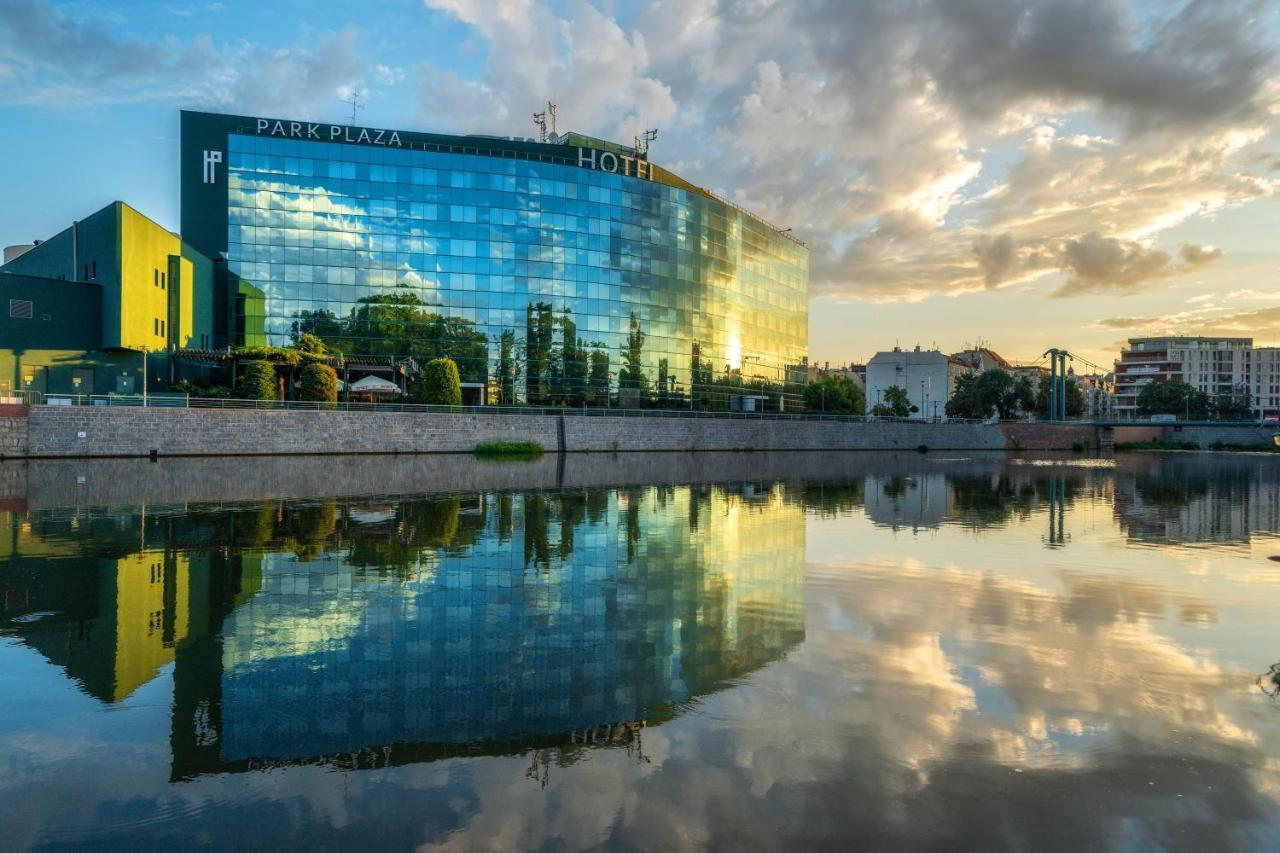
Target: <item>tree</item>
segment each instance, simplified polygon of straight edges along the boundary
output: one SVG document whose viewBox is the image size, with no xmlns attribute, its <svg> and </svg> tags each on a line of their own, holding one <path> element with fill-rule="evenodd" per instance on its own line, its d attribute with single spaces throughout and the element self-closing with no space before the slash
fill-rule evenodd
<svg viewBox="0 0 1280 853">
<path fill-rule="evenodd" d="M 986 419 L 994 414 L 1003 419 L 1015 418 L 1024 408 L 1029 408 L 1032 402 L 1029 383 L 1016 381 L 1010 373 L 1000 369 L 992 369 L 979 374 L 966 374 L 958 376 L 951 398 L 946 402 L 945 411 L 949 418 Z"/>
<path fill-rule="evenodd" d="M 526 335 L 525 342 L 526 364 L 525 378 L 526 384 L 526 402 L 530 404 L 546 404 L 548 396 L 548 386 L 553 344 L 554 322 L 551 304 L 542 302 L 528 304 L 526 315 Z"/>
<path fill-rule="evenodd" d="M 805 386 L 803 394 L 806 408 L 809 412 L 822 413 L 863 415 L 865 408 L 865 394 L 860 386 L 845 376 L 834 375 L 821 377 Z"/>
<path fill-rule="evenodd" d="M 590 370 L 588 380 L 588 402 L 594 406 L 607 406 L 610 391 L 609 368 L 609 354 L 597 343 L 590 352 Z"/>
<path fill-rule="evenodd" d="M 1159 414 L 1173 415 L 1191 419 L 1207 419 L 1210 414 L 1210 401 L 1208 395 L 1181 381 L 1172 380 L 1163 382 L 1152 382 L 1142 387 L 1137 397 L 1137 410 L 1139 415 L 1147 417 Z"/>
<path fill-rule="evenodd" d="M 882 401 L 872 407 L 871 414 L 878 417 L 888 417 L 905 418 L 919 409 L 910 404 L 906 389 L 895 385 L 885 389 L 882 395 Z"/>
<path fill-rule="evenodd" d="M 422 390 L 424 401 L 429 404 L 457 406 L 462 404 L 460 380 L 457 364 L 450 358 L 437 358 L 427 362 L 423 371 Z"/>
<path fill-rule="evenodd" d="M 622 351 L 623 366 L 619 376 L 619 389 L 632 389 L 635 393 L 631 396 L 647 397 L 648 380 L 643 370 L 643 347 L 646 335 L 640 327 L 636 316 L 633 311 L 630 316 L 630 329 L 626 343 Z"/>
<path fill-rule="evenodd" d="M 238 392 L 241 399 L 252 400 L 276 400 L 278 396 L 278 388 L 275 369 L 273 365 L 264 361 L 249 361 L 244 364 L 238 385 Z"/>
<path fill-rule="evenodd" d="M 300 388 L 300 396 L 301 400 L 327 403 L 333 403 L 337 401 L 338 380 L 334 369 L 323 363 L 314 362 L 306 365 L 301 369 Z"/>
<path fill-rule="evenodd" d="M 1074 378 L 1069 377 L 1065 381 L 1066 410 L 1065 417 L 1080 417 L 1085 412 L 1085 397 Z M 1035 410 L 1038 418 L 1047 419 L 1050 413 L 1050 396 L 1051 386 L 1050 377 L 1041 375 L 1036 395 Z"/>
<path fill-rule="evenodd" d="M 1213 415 L 1216 420 L 1250 420 L 1253 416 L 1252 396 L 1247 385 L 1237 385 L 1229 392 L 1217 395 L 1213 403 Z"/>
<path fill-rule="evenodd" d="M 294 337 L 294 348 L 305 355 L 317 358 L 323 358 L 327 353 L 327 348 L 323 340 L 316 335 L 308 332 L 304 332 Z"/>
<path fill-rule="evenodd" d="M 515 332 L 511 328 L 502 332 L 499 337 L 499 351 L 498 370 L 499 394 L 498 401 L 499 405 L 516 405 L 516 390 L 519 371 L 515 354 Z"/>
</svg>

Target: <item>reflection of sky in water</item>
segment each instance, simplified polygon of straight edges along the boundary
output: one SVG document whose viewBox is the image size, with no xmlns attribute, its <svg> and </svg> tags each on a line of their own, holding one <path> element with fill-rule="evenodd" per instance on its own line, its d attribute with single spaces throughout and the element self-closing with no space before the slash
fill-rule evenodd
<svg viewBox="0 0 1280 853">
<path fill-rule="evenodd" d="M 192 626 L 170 661 L 123 699 L 107 702 L 71 681 L 81 672 L 29 632 L 0 641 L 0 801 L 28 806 L 0 811 L 6 837 L 72 846 L 86 839 L 125 841 L 110 825 L 155 842 L 207 837 L 221 844 L 272 842 L 465 849 L 616 846 L 653 848 L 978 847 L 985 849 L 1267 849 L 1280 815 L 1280 704 L 1260 694 L 1253 679 L 1279 658 L 1273 614 L 1280 572 L 1266 557 L 1280 552 L 1280 460 L 1177 458 L 1123 457 L 1113 469 L 883 458 L 836 464 L 823 482 L 786 482 L 764 492 L 709 486 L 613 490 L 580 511 L 531 494 L 463 499 L 472 514 L 451 516 L 448 500 L 371 524 L 344 525 L 342 511 L 296 518 L 280 506 L 259 520 L 267 557 L 242 566 L 215 673 L 197 678 L 183 647 L 201 641 Z M 450 636 L 421 605 L 440 589 L 488 595 L 502 577 L 521 576 L 528 617 L 477 618 L 485 642 L 520 636 L 492 661 L 555 692 L 556 666 L 515 667 L 524 648 L 560 648 L 569 683 L 610 687 L 611 674 L 589 665 L 608 658 L 675 705 L 647 713 L 648 726 L 587 746 L 544 729 L 489 749 L 438 751 L 372 740 L 389 757 L 343 764 L 324 737 L 349 737 L 346 725 L 322 733 L 292 664 L 356 673 L 351 664 L 324 660 L 371 641 L 401 660 L 414 631 Z M 274 745 L 298 761 L 266 772 L 245 765 L 238 754 L 192 759 L 190 781 L 169 782 L 182 733 L 170 717 L 196 715 L 222 685 L 211 728 L 255 737 L 253 704 L 237 704 L 235 679 L 246 673 L 298 730 Z M 30 533 L 5 546 L 70 572 L 76 561 L 58 549 L 75 540 L 65 523 L 34 517 Z M 791 616 L 803 595 L 803 628 L 790 645 L 769 639 Z M 324 577 L 366 596 L 338 607 L 315 584 Z M 567 622 L 584 630 L 594 625 L 613 651 L 558 630 Z M 98 542 L 112 543 L 130 514 L 115 512 L 116 523 L 94 527 Z M 632 605 L 598 612 L 588 605 L 607 589 Z M 451 670 L 465 681 L 499 671 L 469 663 Z M 430 698 L 402 685 L 388 693 L 429 708 Z M 446 667 L 461 660 L 448 650 L 421 658 Z M 802 591 L 789 585 L 801 558 L 808 565 Z M 308 550 L 306 531 L 324 533 L 320 554 Z M 418 551 L 391 547 L 418 529 Z M 188 547 L 191 578 L 200 572 L 198 548 Z M 1062 515 L 1061 538 L 1050 537 L 1050 514 Z M 131 626 L 116 597 L 116 624 Z M 929 483 L 926 502 L 909 483 Z M 681 668 L 662 668 L 678 650 Z M 361 704 L 338 690 L 339 705 Z"/>
</svg>

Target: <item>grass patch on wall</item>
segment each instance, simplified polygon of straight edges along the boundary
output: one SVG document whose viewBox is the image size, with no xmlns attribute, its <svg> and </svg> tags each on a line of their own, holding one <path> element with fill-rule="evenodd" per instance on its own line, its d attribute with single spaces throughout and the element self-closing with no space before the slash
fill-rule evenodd
<svg viewBox="0 0 1280 853">
<path fill-rule="evenodd" d="M 491 459 L 513 459 L 518 460 L 539 458 L 545 450 L 539 443 L 527 441 L 512 441 L 510 442 L 487 442 L 476 445 L 473 452 L 476 457 Z"/>
</svg>

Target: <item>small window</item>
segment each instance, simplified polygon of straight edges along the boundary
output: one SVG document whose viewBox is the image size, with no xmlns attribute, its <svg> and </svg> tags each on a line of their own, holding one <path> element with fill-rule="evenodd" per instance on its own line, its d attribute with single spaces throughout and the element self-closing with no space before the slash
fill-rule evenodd
<svg viewBox="0 0 1280 853">
<path fill-rule="evenodd" d="M 166 290 L 166 273 L 162 272 L 160 275 L 160 286 L 162 290 Z"/>
<path fill-rule="evenodd" d="M 166 321 L 162 320 L 160 322 L 160 336 L 164 336 L 166 332 Z"/>
<path fill-rule="evenodd" d="M 159 285 L 159 269 L 154 269 L 153 272 L 153 286 L 158 287 Z"/>
<path fill-rule="evenodd" d="M 91 277 L 96 280 L 96 260 L 91 261 Z"/>
<path fill-rule="evenodd" d="M 33 319 L 33 303 L 31 300 L 9 299 L 9 315 L 11 319 Z"/>
<path fill-rule="evenodd" d="M 158 318 L 153 319 L 153 334 L 159 336 L 159 322 L 160 322 Z"/>
</svg>

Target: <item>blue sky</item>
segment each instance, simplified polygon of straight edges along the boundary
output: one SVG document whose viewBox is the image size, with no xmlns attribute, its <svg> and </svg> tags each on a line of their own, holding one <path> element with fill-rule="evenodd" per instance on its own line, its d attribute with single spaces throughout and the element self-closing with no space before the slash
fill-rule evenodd
<svg viewBox="0 0 1280 853">
<path fill-rule="evenodd" d="M 533 133 L 529 116 L 549 98 L 560 103 L 561 126 L 624 141 L 645 127 L 660 127 L 654 160 L 794 231 L 812 246 L 811 353 L 819 360 L 858 360 L 895 343 L 953 348 L 981 339 L 1015 359 L 1036 358 L 1047 346 L 1068 346 L 1106 364 L 1124 336 L 1158 332 L 1251 334 L 1261 343 L 1280 344 L 1280 140 L 1280 13 L 1274 0 L 1202 0 L 1160 3 L 1117 0 L 900 0 L 761 2 L 754 0 L 395 0 L 377 5 L 324 2 L 116 3 L 0 0 L 0 179 L 17 203 L 0 207 L 0 243 L 45 237 L 117 197 L 176 229 L 178 110 L 184 107 L 332 122 L 349 118 L 348 93 L 361 92 L 360 124 L 452 132 Z"/>
</svg>

